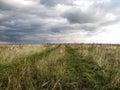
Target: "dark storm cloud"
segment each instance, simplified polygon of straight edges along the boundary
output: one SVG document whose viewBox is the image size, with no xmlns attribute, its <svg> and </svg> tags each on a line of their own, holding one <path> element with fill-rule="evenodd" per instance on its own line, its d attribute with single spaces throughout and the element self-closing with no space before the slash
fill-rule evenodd
<svg viewBox="0 0 120 90">
<path fill-rule="evenodd" d="M 99 11 L 95 9 L 93 9 L 93 8 L 87 11 L 83 11 L 79 9 L 81 8 L 77 9 L 79 8 L 73 8 L 71 9 L 70 9 L 65 12 L 64 13 L 62 16 L 67 19 L 70 23 L 78 23 L 82 24 L 87 23 L 93 23 L 97 22 L 103 18 L 104 12 L 99 13 Z"/>
<path fill-rule="evenodd" d="M 46 6 L 51 7 L 56 6 L 58 4 L 70 4 L 72 0 L 40 0 L 40 3 Z"/>
<path fill-rule="evenodd" d="M 14 31 L 3 30 L 5 31 L 0 32 L 0 41 L 11 42 L 21 41 L 20 40 L 20 38 L 18 38 L 22 36 L 17 33 L 19 33 L 18 30 L 16 34 Z"/>
<path fill-rule="evenodd" d="M 5 0 L 0 0 L 0 9 L 3 10 L 10 10 L 14 8 L 3 1 Z"/>
<path fill-rule="evenodd" d="M 60 0 L 40 0 L 40 3 L 47 6 L 54 6 L 60 2 L 62 1 Z"/>
<path fill-rule="evenodd" d="M 85 24 L 87 25 L 82 25 L 81 28 L 82 29 L 86 31 L 87 32 L 88 31 L 89 32 L 93 32 L 97 30 L 97 28 L 101 27 L 98 25 L 93 24 L 91 25 L 87 24 L 89 25 Z"/>
</svg>

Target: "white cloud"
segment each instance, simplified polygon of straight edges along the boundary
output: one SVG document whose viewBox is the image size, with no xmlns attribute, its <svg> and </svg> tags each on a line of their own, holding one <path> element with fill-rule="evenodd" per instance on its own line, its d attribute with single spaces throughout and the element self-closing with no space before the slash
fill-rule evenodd
<svg viewBox="0 0 120 90">
<path fill-rule="evenodd" d="M 88 9 L 88 8 L 94 4 L 94 1 L 92 0 L 74 0 L 73 3 L 74 6 L 79 7 L 82 11 L 83 9 L 83 11 Z"/>
<path fill-rule="evenodd" d="M 0 19 L 4 18 L 4 15 L 2 14 L 0 14 Z"/>
<path fill-rule="evenodd" d="M 38 3 L 33 0 L 1 0 L 0 2 L 11 7 L 19 8 L 28 7 L 32 7 L 37 5 Z"/>
<path fill-rule="evenodd" d="M 120 44 L 120 29 L 119 31 L 120 27 L 120 21 L 119 23 L 108 26 L 103 28 L 104 30 L 104 32 L 97 33 L 96 35 L 89 37 L 87 37 L 86 42 L 90 42 L 103 43 L 115 43 Z"/>
</svg>

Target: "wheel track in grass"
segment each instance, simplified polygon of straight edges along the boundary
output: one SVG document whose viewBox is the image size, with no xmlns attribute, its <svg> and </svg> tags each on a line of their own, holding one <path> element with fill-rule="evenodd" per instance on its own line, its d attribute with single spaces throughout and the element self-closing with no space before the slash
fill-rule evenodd
<svg viewBox="0 0 120 90">
<path fill-rule="evenodd" d="M 40 90 L 63 90 L 61 89 L 62 88 L 61 83 L 60 83 L 64 76 L 64 61 L 65 59 L 64 58 L 65 57 L 65 48 L 64 45 L 60 45 L 60 48 L 58 48 L 58 49 L 51 53 L 51 55 L 48 57 L 46 59 L 40 60 L 40 63 L 37 63 L 38 65 L 40 65 L 40 67 L 38 67 L 38 69 L 36 71 L 39 71 L 40 67 L 42 68 L 44 74 L 44 71 L 46 71 L 46 70 L 44 70 L 44 68 L 41 67 L 44 67 L 44 66 L 47 67 L 47 76 L 44 81 L 44 79 L 41 85 L 40 84 L 36 86 L 41 86 L 39 87 Z M 41 66 L 41 64 L 43 64 L 43 66 Z M 40 82 L 37 82 L 40 83 Z M 51 56 L 53 56 L 51 57 Z M 45 88 L 45 87 L 47 87 Z M 41 72 L 41 71 L 40 71 Z M 39 81 L 39 80 L 38 81 Z M 40 89 L 41 88 L 41 89 Z"/>
<path fill-rule="evenodd" d="M 120 89 L 119 85 L 115 85 L 113 88 L 113 86 L 109 86 L 107 85 L 111 85 L 111 81 L 112 79 L 110 75 L 109 76 L 110 71 L 106 72 L 107 76 L 105 76 L 103 72 L 104 68 L 99 67 L 99 66 L 96 62 L 92 61 L 89 61 L 88 58 L 83 57 L 81 53 L 80 53 L 76 50 L 71 47 L 70 45 L 66 45 L 66 56 L 65 54 L 66 58 L 65 60 L 66 64 L 66 76 L 68 76 L 67 79 L 65 86 L 66 87 L 68 88 L 66 90 L 94 90 L 120 90 Z"/>
<path fill-rule="evenodd" d="M 8 81 L 7 76 L 2 76 L 7 74 L 8 75 L 11 73 L 12 75 L 12 73 L 17 74 L 15 73 L 17 69 L 17 71 L 21 70 L 21 68 L 25 66 L 25 67 L 29 69 L 29 70 L 28 74 L 29 73 L 28 77 L 30 74 L 30 72 L 32 72 L 32 76 L 29 77 L 33 80 L 36 80 L 39 79 L 38 74 L 39 76 L 39 71 L 37 70 L 36 65 L 37 62 L 42 60 L 42 62 L 45 58 L 49 58 L 48 56 L 53 53 L 53 54 L 58 52 L 64 53 L 64 47 L 61 46 L 63 45 L 59 45 L 53 48 L 48 49 L 42 52 L 43 53 L 38 53 L 28 56 L 21 58 L 17 59 L 19 60 L 18 62 L 14 62 L 8 65 L 5 65 L 0 67 L 0 81 L 2 84 L 1 83 L 2 87 L 8 88 L 7 87 L 7 85 Z M 39 84 L 37 84 L 36 82 L 36 87 L 40 89 L 43 84 L 44 86 L 44 82 L 42 85 L 39 80 L 38 81 Z M 56 88 L 56 84 L 55 86 L 53 85 L 54 86 L 49 88 L 53 89 L 51 88 L 55 87 L 53 88 Z M 26 63 L 27 63 L 31 65 L 29 66 L 28 64 L 28 67 Z M 60 62 L 58 61 L 60 64 L 61 62 L 60 60 Z M 18 74 L 19 76 L 19 71 Z M 12 77 L 14 76 L 13 74 Z M 35 84 L 31 84 L 34 85 L 35 85 Z M 54 55 L 53 57 L 55 57 Z M 53 67 L 52 65 L 51 67 Z M 5 72 L 6 74 L 4 74 Z M 62 49 L 62 52 L 61 51 Z M 37 74 L 34 74 L 35 73 Z M 17 80 L 17 77 L 16 78 Z"/>
<path fill-rule="evenodd" d="M 66 73 L 69 78 L 68 79 L 68 83 L 66 85 L 69 89 L 70 90 L 75 90 L 73 89 L 82 90 L 93 90 L 94 86 L 95 86 L 96 82 L 94 79 L 96 71 L 100 70 L 100 68 L 93 62 L 89 62 L 85 60 L 84 59 L 82 55 L 74 49 L 68 45 L 66 45 Z"/>
<path fill-rule="evenodd" d="M 12 60 L 14 61 L 9 64 L 1 65 L 0 66 L 0 73 L 2 73 L 7 70 L 8 70 L 21 66 L 25 63 L 30 62 L 33 64 L 44 57 L 46 57 L 52 52 L 53 52 L 61 46 L 59 45 L 55 46 L 57 47 L 52 48 L 48 48 L 45 50 L 39 53 L 38 52 L 34 54 L 29 56 L 28 54 L 27 56 L 20 58 L 16 58 L 18 59 Z"/>
</svg>

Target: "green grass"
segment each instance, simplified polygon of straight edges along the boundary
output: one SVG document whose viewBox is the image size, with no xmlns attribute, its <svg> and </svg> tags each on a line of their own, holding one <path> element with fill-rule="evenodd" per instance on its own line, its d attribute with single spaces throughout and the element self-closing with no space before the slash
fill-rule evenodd
<svg viewBox="0 0 120 90">
<path fill-rule="evenodd" d="M 31 53 L 26 54 L 22 56 L 18 56 L 23 52 L 25 51 L 24 44 L 23 46 L 17 47 L 18 51 L 22 51 L 17 54 L 13 59 L 13 57 L 11 53 L 15 48 L 16 50 L 16 45 L 9 53 L 6 52 L 5 58 L 10 57 L 12 57 L 12 60 L 8 58 L 8 64 L 6 60 L 5 63 L 0 62 L 0 90 L 120 90 L 120 48 L 119 46 L 109 45 L 59 45 L 43 45 L 42 47 L 46 48 L 45 49 L 41 51 L 38 50 L 34 45 L 29 48 L 35 47 L 34 48 L 34 50 L 30 49 L 33 51 L 37 50 L 36 52 L 31 54 Z M 11 46 L 2 46 L 5 47 L 0 50 L 0 51 L 5 53 L 5 49 L 6 50 L 8 51 Z M 1 61 L 5 60 L 3 54 L 0 54 L 1 60 Z M 24 48 L 24 49 L 21 50 L 20 48 Z"/>
</svg>

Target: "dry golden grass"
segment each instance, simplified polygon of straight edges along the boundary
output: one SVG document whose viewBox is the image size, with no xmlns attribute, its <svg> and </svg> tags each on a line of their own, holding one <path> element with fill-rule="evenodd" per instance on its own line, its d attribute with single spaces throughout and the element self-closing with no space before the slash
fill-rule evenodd
<svg viewBox="0 0 120 90">
<path fill-rule="evenodd" d="M 118 45 L 109 45 L 83 44 L 65 44 L 59 45 L 55 44 L 45 45 L 39 45 L 35 44 L 37 45 L 0 45 L 0 90 L 120 90 L 120 46 Z"/>
<path fill-rule="evenodd" d="M 29 45 L 0 45 L 0 57 L 1 61 L 0 59 L 0 64 L 3 64 L 12 62 L 12 61 L 17 59 L 18 58 L 25 57 L 23 56 L 31 55 L 38 52 L 41 52 L 47 48 L 47 46 L 43 45 L 39 45 L 35 44 L 37 45 L 33 45 L 27 44 Z"/>
</svg>

